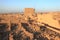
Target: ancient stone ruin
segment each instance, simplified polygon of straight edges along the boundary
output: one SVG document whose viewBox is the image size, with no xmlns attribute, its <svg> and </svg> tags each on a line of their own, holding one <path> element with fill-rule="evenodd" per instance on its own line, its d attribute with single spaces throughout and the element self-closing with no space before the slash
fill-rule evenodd
<svg viewBox="0 0 60 40">
<path fill-rule="evenodd" d="M 1 12 L 0 17 L 0 40 L 60 40 L 60 21 L 59 23 L 60 19 L 60 15 L 59 17 L 60 13 L 59 15 L 60 11 L 59 13 L 57 12 L 46 12 L 42 13 L 44 12 L 35 13 L 35 9 L 31 8 L 25 8 L 24 12 L 22 13 L 8 13 L 2 14 Z"/>
</svg>

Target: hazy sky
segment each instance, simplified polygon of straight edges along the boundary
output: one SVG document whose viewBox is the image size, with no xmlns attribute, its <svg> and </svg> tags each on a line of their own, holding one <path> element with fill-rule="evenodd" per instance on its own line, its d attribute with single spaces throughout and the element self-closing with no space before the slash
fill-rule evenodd
<svg viewBox="0 0 60 40">
<path fill-rule="evenodd" d="M 6 11 L 11 12 L 16 12 L 14 11 L 18 12 L 19 10 L 19 12 L 23 10 L 25 8 L 35 8 L 37 12 L 38 11 L 60 11 L 60 0 L 0 0 L 0 12 L 8 12 Z"/>
</svg>

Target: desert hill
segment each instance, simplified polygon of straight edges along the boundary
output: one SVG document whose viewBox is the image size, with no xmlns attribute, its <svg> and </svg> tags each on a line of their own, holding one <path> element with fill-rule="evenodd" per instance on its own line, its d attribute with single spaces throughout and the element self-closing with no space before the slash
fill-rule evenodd
<svg viewBox="0 0 60 40">
<path fill-rule="evenodd" d="M 31 8 L 25 8 L 24 13 L 17 13 L 13 14 L 15 13 L 10 13 L 0 14 L 0 39 L 3 40 L 60 40 L 60 12 L 54 12 L 40 13 L 42 12 L 38 13 L 35 13 L 35 9 Z"/>
</svg>

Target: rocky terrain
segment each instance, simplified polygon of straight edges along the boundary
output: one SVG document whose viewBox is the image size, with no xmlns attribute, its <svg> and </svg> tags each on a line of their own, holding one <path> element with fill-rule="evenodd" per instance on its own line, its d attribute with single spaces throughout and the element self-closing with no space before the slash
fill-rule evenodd
<svg viewBox="0 0 60 40">
<path fill-rule="evenodd" d="M 27 14 L 15 13 L 15 14 L 14 13 L 10 13 L 8 14 L 8 13 L 5 13 L 5 14 L 0 14 L 0 40 L 60 40 L 60 16 L 59 16 L 60 14 L 55 12 L 49 12 L 49 13 L 36 13 L 36 14 L 31 14 L 30 16 L 29 14 L 26 15 Z M 29 15 L 29 16 L 28 15 Z"/>
</svg>

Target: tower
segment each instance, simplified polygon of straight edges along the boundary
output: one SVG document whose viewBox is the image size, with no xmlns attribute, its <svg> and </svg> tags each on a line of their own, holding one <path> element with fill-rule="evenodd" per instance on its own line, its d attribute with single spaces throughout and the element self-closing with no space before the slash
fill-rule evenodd
<svg viewBox="0 0 60 40">
<path fill-rule="evenodd" d="M 24 11 L 24 15 L 29 16 L 35 13 L 35 9 L 31 8 L 25 8 Z"/>
</svg>

